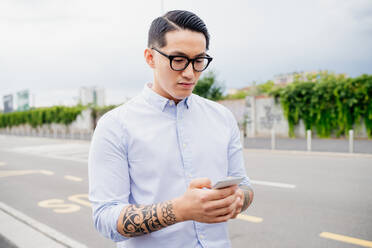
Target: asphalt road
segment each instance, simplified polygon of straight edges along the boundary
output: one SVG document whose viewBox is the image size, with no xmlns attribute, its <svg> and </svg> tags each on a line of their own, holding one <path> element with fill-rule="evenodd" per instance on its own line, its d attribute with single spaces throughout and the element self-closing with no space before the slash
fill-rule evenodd
<svg viewBox="0 0 372 248">
<path fill-rule="evenodd" d="M 372 246 L 372 223 L 372 155 L 356 155 L 342 154 L 268 151 L 260 150 L 245 150 L 247 172 L 253 183 L 255 194 L 254 203 L 240 218 L 229 222 L 231 240 L 234 248 L 257 247 L 361 247 L 366 244 Z M 94 229 L 87 194 L 88 190 L 87 161 L 89 142 L 85 141 L 59 140 L 41 138 L 6 136 L 0 136 L 0 201 L 30 217 L 89 247 L 116 247 L 114 243 L 104 238 Z M 354 242 L 353 245 L 344 241 Z"/>
</svg>

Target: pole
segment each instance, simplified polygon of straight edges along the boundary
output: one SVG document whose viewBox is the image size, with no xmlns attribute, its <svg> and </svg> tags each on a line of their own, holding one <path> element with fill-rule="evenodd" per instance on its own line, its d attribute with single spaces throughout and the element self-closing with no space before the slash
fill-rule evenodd
<svg viewBox="0 0 372 248">
<path fill-rule="evenodd" d="M 312 139 L 311 134 L 312 136 L 311 130 L 307 130 L 307 151 L 311 151 L 312 149 L 311 150 L 312 143 Z"/>
<path fill-rule="evenodd" d="M 274 141 L 276 141 L 275 138 L 275 132 L 274 128 L 272 129 L 271 130 L 271 149 L 274 150 L 275 150 L 275 148 L 276 142 Z"/>
<path fill-rule="evenodd" d="M 353 130 L 349 130 L 349 153 L 353 153 L 354 147 L 354 132 Z"/>
</svg>

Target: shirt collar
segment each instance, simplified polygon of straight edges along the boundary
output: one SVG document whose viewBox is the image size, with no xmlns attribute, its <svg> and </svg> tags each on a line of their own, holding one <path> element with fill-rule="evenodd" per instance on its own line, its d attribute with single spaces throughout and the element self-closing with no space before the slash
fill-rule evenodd
<svg viewBox="0 0 372 248">
<path fill-rule="evenodd" d="M 146 101 L 150 102 L 149 103 L 162 111 L 164 111 L 164 110 L 166 106 L 171 100 L 168 99 L 160 95 L 151 89 L 152 85 L 151 83 L 146 83 L 148 84 L 145 84 L 142 94 Z M 184 105 L 188 108 L 187 109 L 190 107 L 192 100 L 192 93 L 191 95 L 179 102 L 178 104 L 186 104 Z"/>
</svg>

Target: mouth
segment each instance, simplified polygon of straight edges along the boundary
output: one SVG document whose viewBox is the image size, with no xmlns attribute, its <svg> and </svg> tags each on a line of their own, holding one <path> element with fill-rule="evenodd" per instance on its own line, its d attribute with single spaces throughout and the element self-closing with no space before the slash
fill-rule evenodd
<svg viewBox="0 0 372 248">
<path fill-rule="evenodd" d="M 188 83 L 182 82 L 177 84 L 183 88 L 189 89 L 193 87 L 195 84 L 196 83 Z"/>
</svg>

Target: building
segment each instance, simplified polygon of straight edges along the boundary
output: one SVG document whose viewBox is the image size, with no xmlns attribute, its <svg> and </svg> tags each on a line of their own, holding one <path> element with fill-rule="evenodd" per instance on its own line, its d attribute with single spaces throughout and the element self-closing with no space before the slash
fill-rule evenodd
<svg viewBox="0 0 372 248">
<path fill-rule="evenodd" d="M 105 91 L 103 88 L 93 87 L 81 87 L 79 90 L 79 103 L 83 105 L 86 105 L 91 104 L 95 106 L 106 106 Z"/>
<path fill-rule="evenodd" d="M 309 80 L 309 77 L 312 77 L 321 73 L 323 72 L 321 71 L 313 71 L 311 72 L 296 72 L 283 74 L 275 75 L 273 80 L 275 85 L 286 85 L 292 83 L 297 80 L 301 81 L 305 81 Z M 312 79 L 315 80 L 316 80 L 316 78 Z"/>
</svg>

